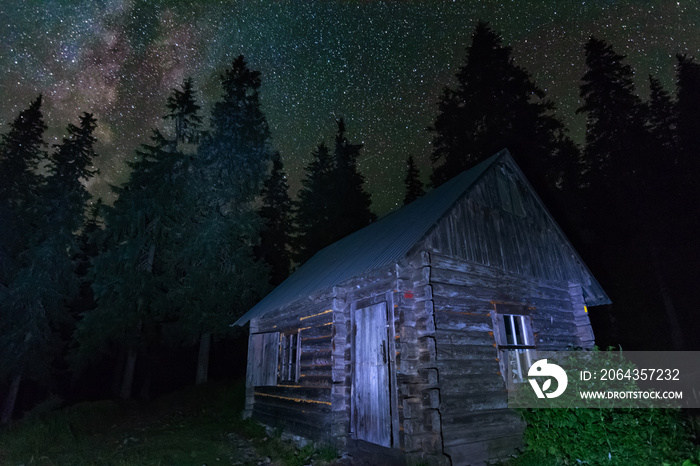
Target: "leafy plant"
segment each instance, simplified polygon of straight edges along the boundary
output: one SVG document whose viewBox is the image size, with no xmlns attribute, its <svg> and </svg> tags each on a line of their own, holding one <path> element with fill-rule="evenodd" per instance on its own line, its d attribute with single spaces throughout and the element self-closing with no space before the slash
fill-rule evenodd
<svg viewBox="0 0 700 466">
<path fill-rule="evenodd" d="M 590 400 L 584 408 L 561 396 L 564 402 L 557 407 L 521 409 L 521 413 L 528 426 L 525 432 L 526 454 L 515 464 L 602 464 L 611 465 L 648 464 L 690 466 L 694 464 L 681 462 L 694 455 L 692 423 L 678 408 L 641 408 L 618 404 L 611 407 L 598 400 Z M 583 355 L 576 358 L 580 370 L 581 363 L 590 364 L 593 371 L 606 367 L 616 367 L 625 370 L 634 368 L 633 364 L 621 358 L 621 352 L 611 351 L 604 352 L 592 351 L 589 358 Z M 595 380 L 581 381 L 573 374 L 569 374 L 569 381 L 575 385 L 574 392 L 599 389 Z M 634 381 L 622 379 L 615 388 L 621 390 L 639 390 Z M 562 367 L 569 367 L 566 360 L 561 360 Z"/>
</svg>

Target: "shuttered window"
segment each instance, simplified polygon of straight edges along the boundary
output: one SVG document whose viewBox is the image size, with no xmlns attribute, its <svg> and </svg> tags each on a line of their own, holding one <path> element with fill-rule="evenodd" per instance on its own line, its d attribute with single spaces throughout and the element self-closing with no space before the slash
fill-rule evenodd
<svg viewBox="0 0 700 466">
<path fill-rule="evenodd" d="M 518 383 L 524 382 L 527 376 L 527 372 L 535 357 L 534 352 L 536 347 L 531 324 L 531 317 L 526 306 L 497 303 L 494 315 L 494 333 L 499 353 L 499 357 L 502 373 L 507 383 L 513 382 Z"/>
<path fill-rule="evenodd" d="M 249 353 L 248 370 L 248 377 L 250 377 L 252 386 L 268 386 L 277 384 L 278 360 L 280 335 L 278 331 L 269 333 L 251 334 L 249 342 Z"/>
<path fill-rule="evenodd" d="M 296 383 L 299 379 L 299 366 L 301 351 L 300 345 L 301 341 L 299 332 L 294 333 L 284 334 L 280 334 L 279 376 L 278 381 L 281 383 Z"/>
</svg>

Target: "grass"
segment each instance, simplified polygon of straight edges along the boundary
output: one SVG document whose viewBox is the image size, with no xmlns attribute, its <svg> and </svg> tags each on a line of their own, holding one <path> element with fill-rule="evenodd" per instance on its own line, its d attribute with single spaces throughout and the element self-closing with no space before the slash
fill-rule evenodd
<svg viewBox="0 0 700 466">
<path fill-rule="evenodd" d="M 311 458 L 332 461 L 333 451 L 323 448 L 307 447 L 299 449 L 279 438 L 270 438 L 263 427 L 251 421 L 241 419 L 240 414 L 243 407 L 244 387 L 243 382 L 210 384 L 184 390 L 147 403 L 139 402 L 102 401 L 83 403 L 60 409 L 39 409 L 0 434 L 0 465 L 46 466 L 71 465 L 79 466 L 98 465 L 102 466 L 227 465 L 234 464 L 257 465 L 260 458 L 270 457 L 272 464 L 292 466 L 307 464 Z"/>
</svg>

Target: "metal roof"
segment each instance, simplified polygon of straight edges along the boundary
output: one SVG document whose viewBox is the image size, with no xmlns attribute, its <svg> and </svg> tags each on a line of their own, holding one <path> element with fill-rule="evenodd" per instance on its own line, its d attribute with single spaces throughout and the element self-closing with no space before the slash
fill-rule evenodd
<svg viewBox="0 0 700 466">
<path fill-rule="evenodd" d="M 319 291 L 326 289 L 369 271 L 381 268 L 404 258 L 411 248 L 423 238 L 491 165 L 503 156 L 511 157 L 507 150 L 503 150 L 457 176 L 424 196 L 376 221 L 364 228 L 328 246 L 317 253 L 232 325 L 243 325 L 252 319 Z M 591 280 L 597 284 L 591 274 Z"/>
</svg>

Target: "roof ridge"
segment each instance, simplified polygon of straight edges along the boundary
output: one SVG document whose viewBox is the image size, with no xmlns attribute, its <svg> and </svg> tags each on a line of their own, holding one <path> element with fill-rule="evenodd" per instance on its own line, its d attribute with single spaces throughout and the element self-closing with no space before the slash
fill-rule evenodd
<svg viewBox="0 0 700 466">
<path fill-rule="evenodd" d="M 267 312 L 320 290 L 334 286 L 361 273 L 380 268 L 404 257 L 414 245 L 427 235 L 458 200 L 468 191 L 491 165 L 504 156 L 511 157 L 506 148 L 468 169 L 409 204 L 393 211 L 376 221 L 320 250 L 232 325 L 243 325 L 252 318 L 261 316 Z"/>
</svg>

